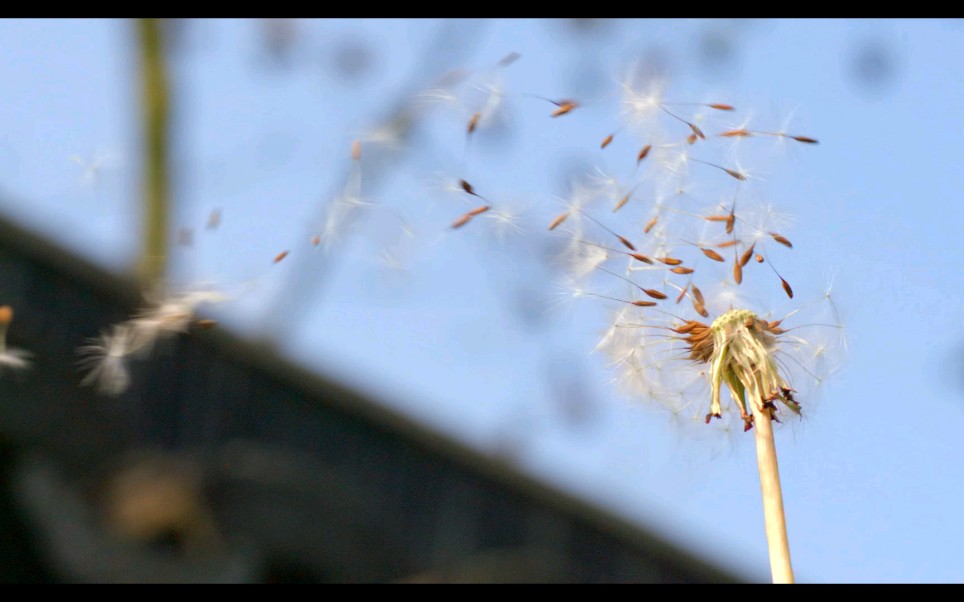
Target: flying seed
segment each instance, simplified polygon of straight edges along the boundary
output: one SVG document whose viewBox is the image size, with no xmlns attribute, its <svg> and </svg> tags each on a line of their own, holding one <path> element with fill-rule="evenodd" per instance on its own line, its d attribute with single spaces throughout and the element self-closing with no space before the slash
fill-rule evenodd
<svg viewBox="0 0 964 602">
<path fill-rule="evenodd" d="M 756 262 L 759 263 L 763 263 L 764 261 L 764 259 L 762 255 L 758 254 L 755 257 Z"/>
<path fill-rule="evenodd" d="M 730 169 L 723 169 L 727 174 L 734 178 L 742 181 L 746 180 L 746 175 L 738 171 Z"/>
<path fill-rule="evenodd" d="M 549 115 L 553 118 L 564 115 L 570 112 L 579 106 L 576 101 L 568 100 L 557 101 L 559 102 L 552 101 L 559 107 Z"/>
<path fill-rule="evenodd" d="M 214 229 L 218 227 L 220 223 L 221 219 L 221 209 L 214 209 L 209 215 L 206 228 L 210 229 Z"/>
<path fill-rule="evenodd" d="M 749 247 L 741 256 L 739 261 L 741 267 L 744 267 L 750 260 L 753 254 L 755 243 Z"/>
<path fill-rule="evenodd" d="M 481 112 L 475 112 L 471 117 L 468 123 L 467 128 L 467 134 L 471 135 L 476 130 L 479 121 L 481 117 Z"/>
<path fill-rule="evenodd" d="M 569 214 L 568 212 L 564 212 L 556 217 L 549 225 L 548 230 L 553 230 L 562 223 L 568 218 Z"/>
<path fill-rule="evenodd" d="M 451 229 L 456 229 L 460 228 L 470 221 L 473 216 L 467 213 L 466 213 L 454 221 L 451 225 Z"/>
<path fill-rule="evenodd" d="M 656 306 L 658 303 L 651 301 L 637 300 L 635 301 L 631 301 L 630 303 L 636 306 L 643 307 L 649 307 Z"/>
<path fill-rule="evenodd" d="M 646 256 L 638 253 L 630 253 L 629 255 L 638 261 L 652 265 L 653 261 Z"/>
<path fill-rule="evenodd" d="M 286 250 L 279 253 L 274 257 L 273 262 L 273 263 L 277 264 L 278 263 L 287 257 L 289 253 L 290 252 Z"/>
<path fill-rule="evenodd" d="M 644 227 L 643 232 L 645 233 L 649 233 L 652 228 L 654 227 L 657 222 L 658 217 L 653 217 Z"/>
<path fill-rule="evenodd" d="M 727 241 L 714 245 L 718 248 L 727 248 L 735 245 L 738 244 L 738 240 L 729 240 L 731 241 Z"/>
<path fill-rule="evenodd" d="M 354 161 L 359 161 L 361 153 L 361 140 L 355 140 L 352 145 L 352 151 L 351 156 Z"/>
<path fill-rule="evenodd" d="M 642 289 L 643 292 L 649 296 L 656 299 L 662 300 L 667 298 L 667 295 L 657 290 L 651 289 Z"/>
<path fill-rule="evenodd" d="M 702 303 L 693 298 L 692 303 L 695 311 L 704 318 L 708 318 L 709 314 L 705 307 Z"/>
<path fill-rule="evenodd" d="M 657 257 L 656 260 L 667 265 L 676 266 L 682 264 L 682 260 L 674 258 L 668 257 Z"/>
<path fill-rule="evenodd" d="M 777 233 L 773 232 L 768 232 L 774 240 L 785 246 L 792 249 L 793 247 L 792 243 L 788 239 Z"/>
<path fill-rule="evenodd" d="M 789 298 L 793 299 L 793 293 L 792 289 L 787 281 L 781 277 L 780 279 L 782 284 L 782 286 Z"/>
<path fill-rule="evenodd" d="M 694 144 L 697 139 L 697 137 L 695 134 L 691 134 L 687 136 L 687 143 L 690 145 Z"/>
<path fill-rule="evenodd" d="M 693 273 L 694 271 L 693 269 L 686 267 L 676 267 L 669 270 L 672 272 L 678 274 L 684 275 Z"/>
<path fill-rule="evenodd" d="M 691 285 L 691 289 L 693 294 L 694 299 L 701 305 L 705 305 L 705 299 L 702 293 L 698 287 L 694 285 Z"/>
<path fill-rule="evenodd" d="M 473 186 L 463 179 L 464 180 L 460 180 L 460 184 L 463 190 L 467 193 L 474 196 L 478 196 L 474 191 Z"/>
<path fill-rule="evenodd" d="M 686 294 L 688 287 L 689 289 L 689 284 L 688 284 L 682 288 L 680 293 L 678 297 L 676 299 L 674 303 L 679 304 Z"/>
<path fill-rule="evenodd" d="M 793 139 L 800 142 L 811 144 L 818 144 L 818 140 L 809 137 L 801 136 L 792 136 Z"/>
<path fill-rule="evenodd" d="M 731 211 L 726 221 L 726 225 L 725 230 L 727 234 L 732 233 L 734 228 L 735 222 L 735 214 Z"/>
<path fill-rule="evenodd" d="M 640 150 L 637 156 L 637 164 L 639 164 L 649 153 L 652 147 L 652 144 L 647 144 Z"/>
<path fill-rule="evenodd" d="M 694 135 L 698 136 L 701 139 L 705 139 L 705 136 L 701 129 L 699 128 L 695 125 L 691 123 L 688 124 Z"/>
<path fill-rule="evenodd" d="M 742 283 L 742 267 L 737 259 L 736 261 L 735 259 L 733 271 L 733 276 L 735 281 L 738 285 Z"/>
<path fill-rule="evenodd" d="M 710 249 L 702 248 L 700 250 L 709 258 L 715 261 L 721 262 L 725 262 L 725 260 L 720 254 Z"/>
<path fill-rule="evenodd" d="M 703 216 L 707 221 L 726 222 L 730 220 L 730 215 L 714 215 L 712 216 Z"/>
<path fill-rule="evenodd" d="M 632 243 L 628 241 L 628 240 L 621 236 L 617 235 L 617 237 L 623 245 L 624 245 L 632 251 L 636 250 Z"/>
<path fill-rule="evenodd" d="M 465 215 L 472 216 L 476 216 L 485 212 L 489 210 L 492 207 L 489 205 L 483 205 L 470 211 Z"/>
<path fill-rule="evenodd" d="M 610 134 L 604 138 L 600 145 L 600 149 L 604 149 L 613 141 L 614 135 L 615 134 Z"/>
<path fill-rule="evenodd" d="M 612 210 L 614 213 L 624 206 L 630 199 L 631 193 L 627 193 L 626 195 L 619 200 Z"/>
<path fill-rule="evenodd" d="M 734 107 L 728 104 L 718 103 L 714 103 L 706 106 L 717 110 L 732 111 L 734 110 Z"/>
<path fill-rule="evenodd" d="M 497 66 L 501 67 L 505 67 L 512 64 L 522 56 L 516 52 L 511 52 L 497 63 Z"/>
<path fill-rule="evenodd" d="M 310 241 L 312 245 L 317 247 L 321 242 L 321 238 L 319 235 L 315 235 L 311 237 Z"/>
<path fill-rule="evenodd" d="M 747 137 L 753 135 L 748 130 L 742 129 L 737 129 L 733 130 L 729 130 L 718 135 L 721 137 Z"/>
</svg>

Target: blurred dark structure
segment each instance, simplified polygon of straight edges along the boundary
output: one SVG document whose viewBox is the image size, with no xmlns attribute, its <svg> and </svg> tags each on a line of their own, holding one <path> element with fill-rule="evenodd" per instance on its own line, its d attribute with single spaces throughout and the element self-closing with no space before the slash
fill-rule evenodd
<svg viewBox="0 0 964 602">
<path fill-rule="evenodd" d="M 521 474 L 509 466 L 480 455 L 322 377 L 292 367 L 262 349 L 216 328 L 185 335 L 156 350 L 152 359 L 133 364 L 133 387 L 117 399 L 104 397 L 79 386 L 76 347 L 105 328 L 129 317 L 142 302 L 135 286 L 94 267 L 9 224 L 0 221 L 0 302 L 15 307 L 10 344 L 33 352 L 35 365 L 27 372 L 0 377 L 0 577 L 1 581 L 299 582 L 728 582 L 736 579 L 629 524 Z"/>
</svg>

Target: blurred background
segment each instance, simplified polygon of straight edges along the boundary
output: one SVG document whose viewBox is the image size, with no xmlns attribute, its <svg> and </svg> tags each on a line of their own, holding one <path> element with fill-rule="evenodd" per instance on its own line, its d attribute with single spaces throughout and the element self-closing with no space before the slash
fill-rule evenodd
<svg viewBox="0 0 964 602">
<path fill-rule="evenodd" d="M 800 300 L 819 298 L 831 287 L 849 345 L 834 373 L 804 401 L 804 416 L 776 430 L 794 569 L 799 582 L 955 582 L 964 579 L 959 426 L 964 398 L 960 213 L 964 26 L 957 20 L 418 20 L 369 20 L 7 20 L 0 22 L 0 71 L 6 110 L 0 114 L 0 302 L 15 307 L 9 344 L 33 352 L 33 368 L 0 378 L 7 528 L 18 543 L 5 580 L 174 581 L 388 581 L 500 580 L 769 581 L 769 569 L 752 435 L 690 424 L 619 388 L 606 356 L 593 352 L 615 304 L 599 298 L 570 299 L 554 261 L 565 236 L 545 228 L 580 183 L 633 166 L 621 95 L 641 68 L 667 81 L 665 97 L 682 102 L 725 102 L 738 111 L 714 118 L 723 130 L 748 124 L 818 138 L 816 147 L 760 141 L 765 170 L 749 165 L 754 195 L 786 215 L 794 250 L 778 263 Z M 228 300 L 199 308 L 217 327 L 165 342 L 132 366 L 132 388 L 115 398 L 81 386 L 75 349 L 134 313 L 158 290 L 223 290 Z M 456 230 L 451 222 L 482 202 L 460 188 L 462 178 L 494 209 Z M 565 98 L 579 101 L 570 114 L 549 117 Z M 778 301 L 783 292 L 771 285 L 758 293 Z"/>
</svg>

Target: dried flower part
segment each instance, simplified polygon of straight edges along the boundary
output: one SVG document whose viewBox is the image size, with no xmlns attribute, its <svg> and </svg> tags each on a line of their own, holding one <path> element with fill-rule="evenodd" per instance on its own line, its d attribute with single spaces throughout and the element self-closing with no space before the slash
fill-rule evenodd
<svg viewBox="0 0 964 602">
<path fill-rule="evenodd" d="M 776 359 L 777 337 L 782 331 L 761 319 L 749 310 L 732 310 L 716 318 L 708 329 L 703 325 L 693 328 L 686 338 L 692 359 L 710 364 L 711 402 L 707 422 L 713 417 L 722 417 L 720 394 L 723 384 L 729 389 L 732 398 L 739 408 L 747 430 L 751 425 L 753 411 L 776 411 L 772 402 L 778 400 L 795 413 L 800 413 L 800 406 L 792 397 L 792 388 L 780 373 Z"/>
</svg>

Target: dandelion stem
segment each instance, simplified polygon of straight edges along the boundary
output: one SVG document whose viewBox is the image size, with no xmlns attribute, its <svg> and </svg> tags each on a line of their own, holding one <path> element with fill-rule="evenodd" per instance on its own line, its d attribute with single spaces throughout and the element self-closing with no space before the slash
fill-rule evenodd
<svg viewBox="0 0 964 602">
<path fill-rule="evenodd" d="M 164 50 L 163 24 L 157 19 L 139 19 L 137 25 L 140 46 L 142 77 L 141 83 L 144 157 L 143 178 L 144 210 L 143 227 L 144 247 L 139 268 L 140 276 L 150 288 L 162 282 L 166 271 L 166 258 L 169 212 L 168 136 L 169 114 L 169 95 Z"/>
<path fill-rule="evenodd" d="M 758 409 L 754 413 L 753 423 L 755 434 L 758 464 L 763 502 L 765 525 L 773 583 L 795 583 L 791 564 L 785 517 L 771 417 L 769 409 Z"/>
</svg>

